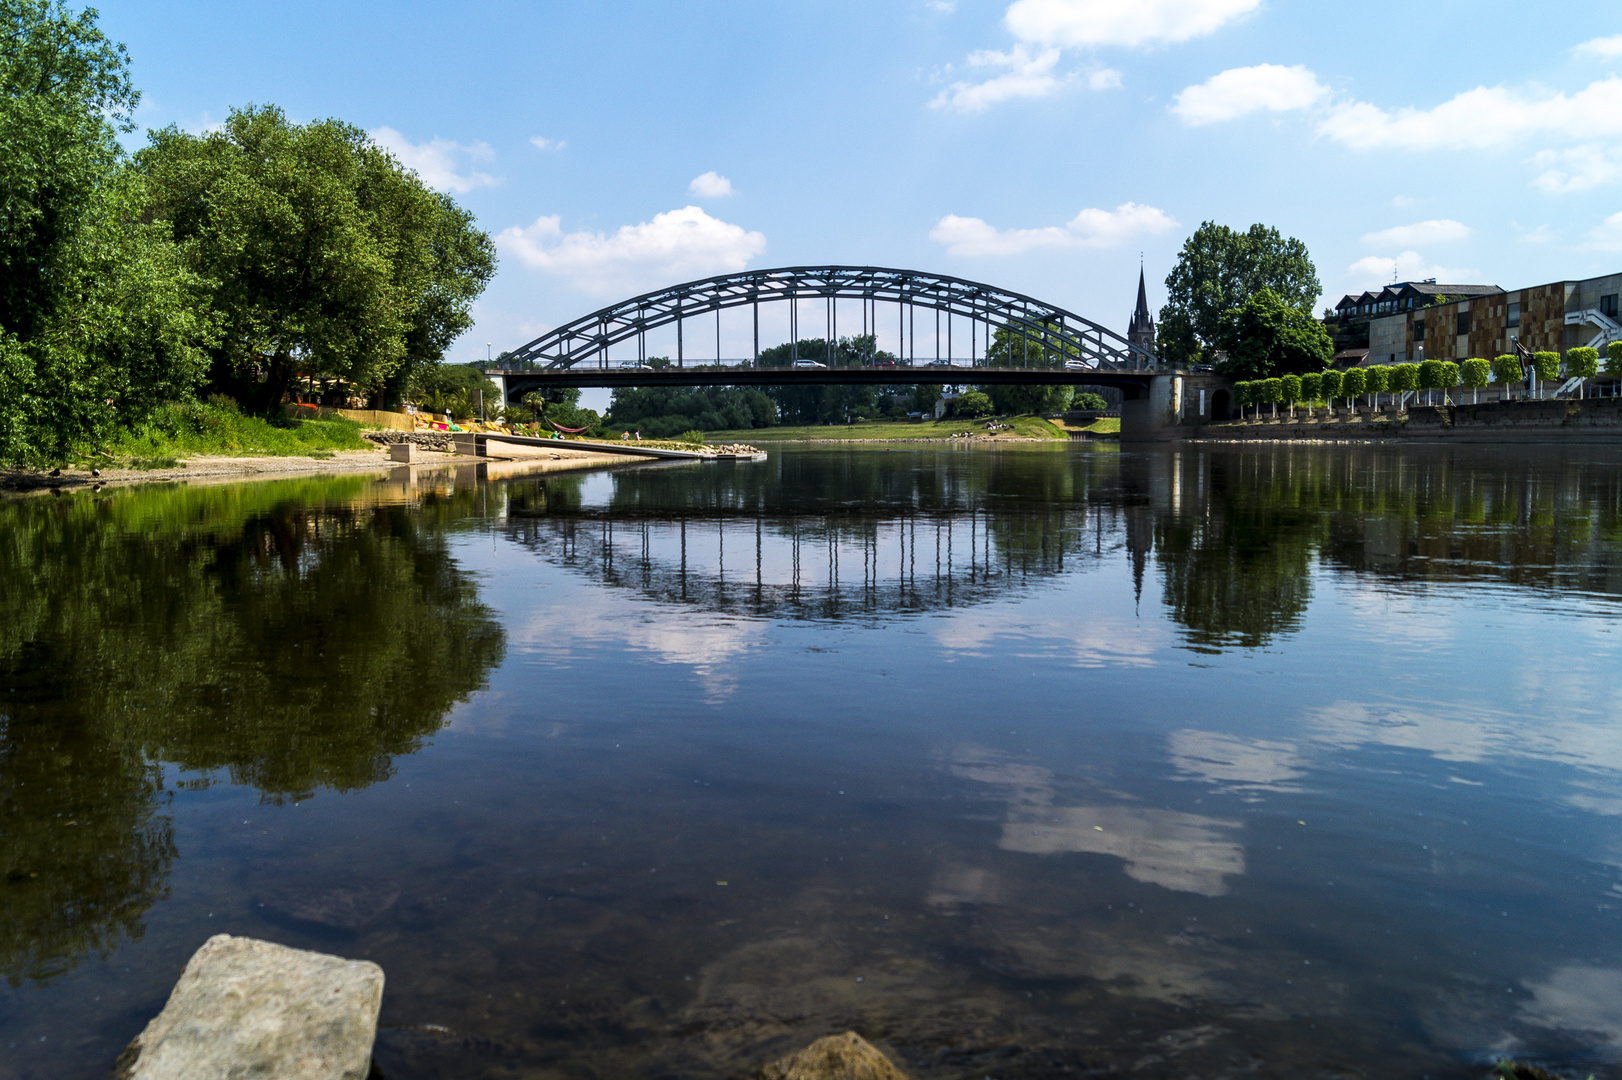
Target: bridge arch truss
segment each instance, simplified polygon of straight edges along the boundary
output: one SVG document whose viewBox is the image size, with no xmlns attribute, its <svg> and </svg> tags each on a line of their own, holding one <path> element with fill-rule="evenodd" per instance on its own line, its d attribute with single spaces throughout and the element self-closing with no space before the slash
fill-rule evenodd
<svg viewBox="0 0 1622 1080">
<path fill-rule="evenodd" d="M 608 348 L 635 339 L 638 361 L 646 360 L 646 332 L 672 325 L 676 327 L 677 366 L 685 366 L 684 322 L 727 309 L 754 308 L 754 360 L 760 355 L 759 306 L 763 303 L 790 302 L 790 341 L 798 345 L 800 300 L 826 300 L 826 340 L 838 341 L 838 301 L 862 301 L 861 332 L 877 333 L 880 304 L 895 305 L 900 342 L 913 345 L 900 360 L 905 365 L 917 359 L 916 308 L 947 314 L 947 356 L 951 355 L 952 317 L 970 320 L 970 356 L 980 329 L 987 344 L 997 329 L 1019 336 L 1027 343 L 1021 354 L 1029 357 L 1034 346 L 1044 346 L 1047 354 L 1076 359 L 1097 371 L 1147 371 L 1160 367 L 1158 358 L 1115 332 L 1077 314 L 1024 295 L 966 279 L 911 270 L 866 266 L 829 265 L 753 270 L 692 281 L 626 299 L 555 328 L 507 354 L 494 366 L 509 371 L 565 370 L 582 364 L 608 367 Z"/>
</svg>

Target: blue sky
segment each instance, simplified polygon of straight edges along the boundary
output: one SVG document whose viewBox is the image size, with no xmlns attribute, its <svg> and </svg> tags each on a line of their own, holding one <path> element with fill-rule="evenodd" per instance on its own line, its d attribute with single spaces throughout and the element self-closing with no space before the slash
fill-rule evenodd
<svg viewBox="0 0 1622 1080">
<path fill-rule="evenodd" d="M 1156 308 L 1181 241 L 1205 219 L 1241 228 L 1262 221 L 1307 242 L 1328 300 L 1399 277 L 1520 286 L 1622 270 L 1622 6 L 1590 5 L 1540 17 L 1524 3 L 1331 4 L 1266 0 L 898 0 L 892 3 L 485 4 L 103 0 L 103 28 L 130 47 L 145 127 L 204 128 L 244 103 L 278 103 L 297 121 L 333 116 L 361 126 L 474 212 L 501 247 L 501 269 L 450 359 L 474 360 L 630 294 L 715 272 L 813 262 L 869 263 L 956 274 L 1034 295 L 1125 331 L 1141 252 Z M 725 355 L 748 353 L 743 319 L 721 329 Z M 763 339 L 786 337 L 763 310 Z"/>
</svg>

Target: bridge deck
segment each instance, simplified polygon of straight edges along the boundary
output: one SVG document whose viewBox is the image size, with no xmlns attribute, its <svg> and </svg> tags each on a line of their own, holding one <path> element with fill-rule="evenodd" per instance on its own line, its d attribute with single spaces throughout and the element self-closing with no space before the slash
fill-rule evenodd
<svg viewBox="0 0 1622 1080">
<path fill-rule="evenodd" d="M 581 364 L 571 368 L 512 369 L 491 367 L 484 369 L 487 375 L 504 377 L 510 385 L 613 388 L 618 387 L 724 385 L 728 386 L 862 384 L 892 385 L 941 384 L 1083 384 L 1138 388 L 1146 386 L 1154 375 L 1178 373 L 1170 371 L 997 367 L 941 367 L 919 366 L 887 367 L 772 368 L 700 366 L 654 370 L 592 367 Z"/>
</svg>

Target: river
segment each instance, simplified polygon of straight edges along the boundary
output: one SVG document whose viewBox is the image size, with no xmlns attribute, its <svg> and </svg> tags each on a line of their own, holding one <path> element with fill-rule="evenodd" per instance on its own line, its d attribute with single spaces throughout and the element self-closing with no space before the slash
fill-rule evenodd
<svg viewBox="0 0 1622 1080">
<path fill-rule="evenodd" d="M 242 934 L 379 962 L 388 974 L 376 1058 L 386 1078 L 735 1077 L 820 1035 L 853 1028 L 891 1051 L 913 1077 L 1474 1076 L 1501 1054 L 1607 1078 L 1622 1075 L 1622 448 L 1287 446 L 1155 448 L 1033 445 L 1002 448 L 781 448 L 765 461 L 488 480 L 472 466 L 433 475 L 133 488 L 0 504 L 0 1080 L 98 1078 L 164 1001 L 187 957 L 212 933 Z"/>
</svg>

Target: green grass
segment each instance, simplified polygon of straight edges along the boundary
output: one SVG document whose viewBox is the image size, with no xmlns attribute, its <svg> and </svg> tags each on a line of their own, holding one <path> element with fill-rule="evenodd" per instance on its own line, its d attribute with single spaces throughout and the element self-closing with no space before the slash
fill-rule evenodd
<svg viewBox="0 0 1622 1080">
<path fill-rule="evenodd" d="M 361 450 L 371 446 L 360 437 L 361 425 L 343 418 L 298 421 L 243 415 L 229 399 L 214 398 L 206 402 L 173 403 L 164 406 L 139 427 L 122 431 L 102 449 L 116 462 L 127 463 L 134 468 L 170 468 L 180 459 L 205 456 L 303 456 L 328 459 L 340 450 Z"/>
<path fill-rule="evenodd" d="M 785 441 L 836 441 L 891 439 L 928 439 L 947 440 L 954 434 L 965 431 L 985 435 L 985 420 L 968 420 L 959 418 L 936 421 L 884 420 L 861 421 L 850 425 L 822 425 L 784 426 L 706 433 L 706 440 L 712 443 L 741 442 L 759 445 L 763 443 Z M 1068 438 L 1068 434 L 1055 424 L 1035 416 L 1019 416 L 998 421 L 1013 428 L 1003 436 L 1060 440 Z"/>
<path fill-rule="evenodd" d="M 1120 419 L 1116 417 L 1100 417 L 1089 421 L 1068 426 L 1068 430 L 1072 432 L 1097 435 L 1120 434 Z"/>
</svg>

